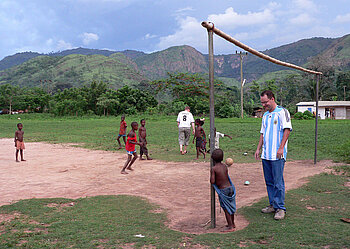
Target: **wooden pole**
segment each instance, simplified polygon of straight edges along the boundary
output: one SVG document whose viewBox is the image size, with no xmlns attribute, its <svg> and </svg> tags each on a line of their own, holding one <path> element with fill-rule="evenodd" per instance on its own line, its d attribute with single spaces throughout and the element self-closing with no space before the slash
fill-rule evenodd
<svg viewBox="0 0 350 249">
<path fill-rule="evenodd" d="M 321 75 L 323 73 L 307 69 L 293 64 L 284 62 L 271 57 L 260 52 L 242 43 L 230 36 L 220 30 L 216 28 L 215 28 L 213 23 L 206 22 L 202 22 L 202 26 L 208 29 L 212 29 L 213 32 L 228 41 L 243 49 L 248 52 L 253 54 L 259 57 L 274 63 L 280 65 L 292 68 L 303 71 L 308 73 L 317 74 Z"/>
<path fill-rule="evenodd" d="M 210 110 L 210 153 L 211 155 L 214 150 L 215 144 L 215 133 L 214 131 L 215 125 L 214 96 L 214 61 L 213 40 L 213 33 L 212 29 L 207 29 L 208 33 L 208 37 L 209 59 L 209 82 Z M 216 226 L 216 219 L 215 198 L 215 190 L 211 184 L 211 192 L 210 190 L 211 196 L 211 228 L 215 228 Z M 210 163 L 210 167 L 211 169 L 214 165 L 213 159 L 211 157 Z"/>
<path fill-rule="evenodd" d="M 318 163 L 317 162 L 317 151 L 318 133 L 318 110 L 319 88 L 319 75 L 315 75 L 316 85 L 316 95 L 315 93 L 316 99 L 316 109 L 315 126 L 315 145 L 314 160 L 314 164 Z"/>
</svg>

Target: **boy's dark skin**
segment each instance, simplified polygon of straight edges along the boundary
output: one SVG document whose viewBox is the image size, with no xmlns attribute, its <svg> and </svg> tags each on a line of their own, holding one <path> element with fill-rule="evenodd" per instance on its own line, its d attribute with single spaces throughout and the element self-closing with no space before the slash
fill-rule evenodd
<svg viewBox="0 0 350 249">
<path fill-rule="evenodd" d="M 121 146 L 120 138 L 119 133 L 117 139 L 119 146 L 119 148 L 118 149 L 124 148 Z M 121 122 L 119 123 L 121 123 L 125 120 L 125 116 L 121 116 Z M 127 137 L 123 136 L 124 145 L 126 145 L 126 138 Z"/>
<path fill-rule="evenodd" d="M 128 155 L 127 161 L 126 161 L 122 170 L 121 169 L 121 174 L 128 174 L 125 170 L 127 169 L 131 171 L 133 171 L 133 169 L 131 167 L 138 157 L 137 153 L 135 152 L 132 159 L 132 155 Z M 138 125 L 135 121 L 135 123 L 132 123 L 131 127 L 132 127 L 131 131 L 128 133 L 128 137 L 132 137 L 132 138 L 136 136 L 136 132 L 138 129 Z M 135 144 L 140 146 L 141 144 L 139 142 L 129 141 L 130 143 Z"/>
<path fill-rule="evenodd" d="M 223 157 L 223 153 L 221 149 L 217 149 L 213 151 L 212 156 L 211 156 L 214 162 L 214 166 L 211 170 L 210 181 L 211 184 L 216 184 L 220 190 L 231 186 L 228 176 L 228 169 L 226 165 L 222 163 Z M 234 214 L 229 214 L 227 210 L 224 209 L 226 219 L 228 224 L 224 232 L 231 232 L 235 231 Z"/>
<path fill-rule="evenodd" d="M 17 145 L 17 141 L 23 142 L 24 132 L 23 130 L 22 132 L 23 126 L 20 122 L 18 125 L 17 123 L 17 127 L 18 129 L 15 133 L 14 141 L 15 143 L 15 148 Z M 23 157 L 23 151 L 22 149 L 18 150 L 17 148 L 16 151 L 16 162 L 21 162 L 18 159 L 18 152 L 20 151 L 21 161 L 25 161 Z"/>
<path fill-rule="evenodd" d="M 142 147 L 147 145 L 146 134 L 146 130 L 145 126 L 146 122 L 143 118 L 140 123 L 141 123 L 141 127 L 140 127 L 138 132 L 139 134 L 139 142 L 142 144 L 140 150 L 140 160 L 146 160 L 142 158 L 143 154 L 141 153 L 145 152 L 144 153 L 146 156 L 147 160 L 151 160 L 153 159 L 149 157 L 147 149 L 146 151 L 143 151 L 142 152 Z"/>
<path fill-rule="evenodd" d="M 194 143 L 196 138 L 202 138 L 202 136 L 204 137 L 204 141 L 206 141 L 206 135 L 204 130 L 202 126 L 201 125 L 200 121 L 196 120 L 195 122 L 196 128 L 195 127 L 195 132 L 193 140 L 193 144 Z M 196 143 L 196 147 L 197 155 L 196 160 L 200 159 L 199 158 L 200 153 L 202 153 L 205 160 L 205 154 L 201 148 L 202 147 L 198 147 Z"/>
</svg>

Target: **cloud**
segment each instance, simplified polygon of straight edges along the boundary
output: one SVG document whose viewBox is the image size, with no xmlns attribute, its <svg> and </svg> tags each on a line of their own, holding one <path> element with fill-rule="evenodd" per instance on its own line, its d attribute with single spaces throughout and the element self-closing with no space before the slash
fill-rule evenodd
<svg viewBox="0 0 350 249">
<path fill-rule="evenodd" d="M 263 25 L 267 23 L 270 23 L 274 21 L 274 16 L 271 10 L 267 8 L 260 12 L 249 12 L 246 14 L 240 14 L 234 11 L 235 10 L 231 7 L 227 9 L 226 9 L 225 13 L 221 14 L 215 14 L 209 15 L 208 20 L 212 22 L 216 25 L 218 25 L 222 27 L 230 27 L 231 30 L 234 27 L 240 26 L 240 27 L 256 25 Z"/>
<path fill-rule="evenodd" d="M 92 42 L 99 40 L 99 36 L 97 34 L 91 33 L 85 33 L 87 32 L 84 33 L 81 35 L 83 44 L 85 45 L 89 45 Z"/>
<path fill-rule="evenodd" d="M 240 14 L 234 11 L 232 7 L 227 8 L 224 13 L 216 14 L 212 14 L 208 16 L 207 20 L 214 23 L 216 27 L 222 30 L 226 33 L 231 34 L 238 39 L 248 40 L 249 39 L 256 39 L 271 33 L 276 27 L 274 23 L 275 18 L 272 10 L 278 8 L 279 4 L 271 2 L 268 7 L 259 12 L 249 12 L 246 14 Z M 198 50 L 206 53 L 207 49 L 207 31 L 201 26 L 201 22 L 195 18 L 190 16 L 185 17 L 177 17 L 177 20 L 179 28 L 172 34 L 167 36 L 161 37 L 159 42 L 157 45 L 157 49 L 165 49 L 171 46 L 176 46 L 186 44 L 194 47 Z M 215 36 L 214 40 L 216 52 L 221 53 L 225 51 L 233 49 L 233 45 L 230 43 L 222 39 Z"/>
<path fill-rule="evenodd" d="M 148 33 L 143 37 L 144 40 L 151 39 L 157 37 L 157 35 L 152 35 Z"/>
<path fill-rule="evenodd" d="M 315 21 L 315 19 L 310 16 L 310 15 L 306 13 L 302 13 L 295 17 L 290 19 L 290 24 L 295 25 L 299 25 L 301 26 L 309 24 Z"/>
<path fill-rule="evenodd" d="M 182 45 L 186 44 L 187 45 L 194 46 L 200 44 L 200 49 L 204 49 L 206 46 L 201 46 L 203 43 L 206 44 L 207 35 L 204 29 L 196 18 L 192 17 L 187 17 L 185 18 L 179 18 L 178 21 L 180 27 L 175 33 L 164 37 L 160 37 L 160 41 L 157 45 L 158 49 L 165 49 L 171 46 Z"/>
<path fill-rule="evenodd" d="M 336 23 L 345 23 L 350 22 L 350 13 L 348 13 L 344 15 L 337 15 L 334 21 Z"/>
<path fill-rule="evenodd" d="M 296 6 L 297 7 L 300 9 L 309 10 L 317 10 L 318 8 L 316 4 L 311 0 L 293 0 L 293 2 Z"/>
<path fill-rule="evenodd" d="M 194 11 L 194 8 L 190 7 L 184 7 L 186 8 L 182 8 L 175 11 L 178 13 L 180 13 L 190 11 Z"/>
<path fill-rule="evenodd" d="M 57 49 L 62 51 L 63 50 L 71 49 L 74 47 L 68 42 L 63 41 L 65 40 L 59 40 L 57 43 Z M 52 43 L 52 39 L 51 41 L 49 40 L 46 42 L 50 44 Z"/>
</svg>

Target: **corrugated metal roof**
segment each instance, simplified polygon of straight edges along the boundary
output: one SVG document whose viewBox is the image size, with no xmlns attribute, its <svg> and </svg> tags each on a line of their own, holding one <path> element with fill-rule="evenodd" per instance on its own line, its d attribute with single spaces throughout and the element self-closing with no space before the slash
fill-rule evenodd
<svg viewBox="0 0 350 249">
<path fill-rule="evenodd" d="M 319 101 L 318 103 L 319 107 L 328 107 L 345 106 L 349 106 L 350 108 L 350 101 Z M 299 106 L 316 106 L 316 102 L 300 102 L 295 105 Z"/>
</svg>

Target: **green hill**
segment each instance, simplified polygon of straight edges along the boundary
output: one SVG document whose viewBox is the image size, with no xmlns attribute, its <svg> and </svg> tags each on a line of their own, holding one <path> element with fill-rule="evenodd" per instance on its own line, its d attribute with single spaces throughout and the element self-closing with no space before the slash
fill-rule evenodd
<svg viewBox="0 0 350 249">
<path fill-rule="evenodd" d="M 139 51 L 127 50 L 120 52 L 105 50 L 79 48 L 42 55 L 38 53 L 30 52 L 20 53 L 6 57 L 0 62 L 0 84 L 8 83 L 23 86 L 37 86 L 45 83 L 51 88 L 57 87 L 61 88 L 73 86 L 79 86 L 90 83 L 94 80 L 108 82 L 113 88 L 118 88 L 124 85 L 131 85 L 142 86 L 146 81 L 167 77 L 167 72 L 208 73 L 208 55 L 203 54 L 192 47 L 184 45 L 173 47 L 160 51 L 148 54 Z M 312 58 L 319 57 L 326 63 L 334 67 L 338 70 L 350 70 L 350 34 L 340 38 L 333 39 L 327 38 L 317 38 L 305 39 L 262 52 L 277 59 L 305 67 Z M 278 78 L 285 74 L 289 69 L 264 60 L 249 53 L 243 60 L 243 77 L 247 80 L 247 84 L 253 80 L 263 81 L 267 79 Z M 215 77 L 222 78 L 227 85 L 240 85 L 240 60 L 238 55 L 234 54 L 214 55 L 214 61 Z"/>
<path fill-rule="evenodd" d="M 15 85 L 32 87 L 42 85 L 44 81 L 51 88 L 59 85 L 74 86 L 79 86 L 91 83 L 91 81 L 103 81 L 110 84 L 113 88 L 118 88 L 125 85 L 137 85 L 142 81 L 147 79 L 137 72 L 136 72 L 134 68 L 128 64 L 124 63 L 120 57 L 123 57 L 127 60 L 124 55 L 116 55 L 109 57 L 101 55 L 79 55 L 75 54 L 62 57 L 43 56 L 39 56 L 28 61 L 22 64 L 0 72 L 0 84 L 9 83 Z"/>
<path fill-rule="evenodd" d="M 158 79 L 167 76 L 167 72 L 179 72 L 202 73 L 208 73 L 208 67 L 207 62 L 204 56 L 198 51 L 192 47 L 184 45 L 186 46 L 178 46 L 169 48 L 165 50 L 153 53 L 138 57 L 134 60 L 136 63 L 141 73 L 142 73 L 150 79 Z"/>
</svg>

